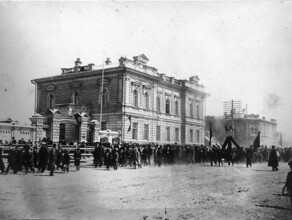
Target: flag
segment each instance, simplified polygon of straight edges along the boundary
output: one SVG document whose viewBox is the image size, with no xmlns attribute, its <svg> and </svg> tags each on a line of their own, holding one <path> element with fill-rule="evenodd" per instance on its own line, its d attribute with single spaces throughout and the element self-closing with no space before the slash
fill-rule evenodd
<svg viewBox="0 0 292 220">
<path fill-rule="evenodd" d="M 253 143 L 254 148 L 256 149 L 260 147 L 260 131 L 259 131 Z"/>
<path fill-rule="evenodd" d="M 210 123 L 210 129 L 209 133 L 210 135 L 209 142 L 209 146 L 211 146 L 212 138 L 212 123 Z"/>
<path fill-rule="evenodd" d="M 131 115 L 129 116 L 128 117 L 130 124 L 127 132 L 130 132 L 131 130 L 131 120 L 132 116 Z"/>
</svg>

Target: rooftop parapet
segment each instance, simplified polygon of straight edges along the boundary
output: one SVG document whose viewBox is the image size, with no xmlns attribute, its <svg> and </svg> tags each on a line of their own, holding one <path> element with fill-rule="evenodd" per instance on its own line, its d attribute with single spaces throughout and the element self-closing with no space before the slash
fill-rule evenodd
<svg viewBox="0 0 292 220">
<path fill-rule="evenodd" d="M 81 66 L 82 62 L 81 63 L 80 58 L 77 58 L 76 62 L 75 60 L 75 66 L 72 68 L 61 68 L 62 72 L 61 76 L 62 75 L 64 75 L 74 73 L 86 71 L 92 71 L 95 64 L 91 63 L 87 65 L 83 66 Z"/>
</svg>

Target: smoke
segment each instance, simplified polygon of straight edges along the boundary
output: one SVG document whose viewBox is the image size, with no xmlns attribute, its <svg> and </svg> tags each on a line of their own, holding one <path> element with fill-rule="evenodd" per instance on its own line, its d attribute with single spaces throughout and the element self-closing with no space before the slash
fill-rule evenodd
<svg viewBox="0 0 292 220">
<path fill-rule="evenodd" d="M 274 111 L 278 109 L 282 104 L 282 101 L 280 96 L 274 93 L 267 95 L 264 100 L 264 104 L 266 112 L 267 111 Z"/>
</svg>

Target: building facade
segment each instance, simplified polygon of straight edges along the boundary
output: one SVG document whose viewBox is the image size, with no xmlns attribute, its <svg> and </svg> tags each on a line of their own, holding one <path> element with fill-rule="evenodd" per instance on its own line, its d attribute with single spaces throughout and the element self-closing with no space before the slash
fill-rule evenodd
<svg viewBox="0 0 292 220">
<path fill-rule="evenodd" d="M 204 90 L 204 86 L 200 85 L 198 76 L 191 77 L 187 80 L 179 80 L 161 73 L 155 68 L 147 65 L 148 58 L 143 54 L 133 58 L 133 60 L 121 57 L 117 65 L 106 65 L 102 68 L 95 68 L 93 63 L 83 66 L 78 58 L 73 68 L 63 68 L 60 75 L 32 80 L 36 87 L 36 104 L 35 113 L 39 115 L 35 117 L 34 124 L 47 126 L 46 135 L 56 142 L 60 139 L 67 141 L 85 141 L 94 142 L 102 140 L 145 143 L 152 142 L 164 144 L 176 142 L 183 144 L 204 144 L 206 101 L 208 95 Z"/>
<path fill-rule="evenodd" d="M 3 144 L 7 144 L 11 143 L 14 138 L 17 142 L 17 144 L 19 140 L 23 140 L 27 142 L 29 142 L 35 140 L 36 133 L 36 129 L 35 126 L 33 126 L 21 124 L 17 121 L 13 121 L 12 119 L 8 118 L 9 119 L 1 120 L 0 118 L 0 140 Z"/>
<path fill-rule="evenodd" d="M 227 115 L 223 117 L 219 117 L 209 116 L 206 117 L 206 132 L 207 138 L 209 135 L 210 124 L 212 124 L 212 133 L 214 138 L 214 142 L 223 143 L 226 137 L 225 127 L 233 127 L 233 132 L 234 138 L 239 145 L 246 146 L 250 146 L 254 141 L 259 131 L 260 133 L 260 144 L 268 146 L 273 145 L 279 146 L 279 135 L 277 131 L 277 121 L 274 119 L 268 120 L 264 117 L 260 118 L 259 115 L 250 114 L 248 115 L 243 115 L 243 114 L 239 117 L 234 117 L 233 119 Z"/>
</svg>

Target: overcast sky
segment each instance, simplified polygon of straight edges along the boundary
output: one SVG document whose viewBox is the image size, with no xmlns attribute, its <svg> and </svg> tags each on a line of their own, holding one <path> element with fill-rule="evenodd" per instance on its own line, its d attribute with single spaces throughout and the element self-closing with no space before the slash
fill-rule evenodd
<svg viewBox="0 0 292 220">
<path fill-rule="evenodd" d="M 159 72 L 181 79 L 188 78 L 193 75 L 198 75 L 206 90 L 210 95 L 207 101 L 207 115 L 223 115 L 223 109 L 222 102 L 230 100 L 242 100 L 243 105 L 248 105 L 248 113 L 259 114 L 269 119 L 274 118 L 278 120 L 278 130 L 283 132 L 292 137 L 289 129 L 292 119 L 292 74 L 292 3 L 283 1 L 241 2 L 135 2 L 105 2 L 101 3 L 91 2 L 82 3 L 78 2 L 8 2 L 0 2 L 0 103 L 0 118 L 11 117 L 22 122 L 29 123 L 28 118 L 33 114 L 34 98 L 34 87 L 30 80 L 60 74 L 63 67 L 72 67 L 77 57 L 81 58 L 83 64 L 94 63 L 99 66 L 102 62 L 103 52 L 115 62 L 122 56 L 132 57 L 144 53 L 150 60 L 148 64 L 157 68 Z"/>
</svg>

